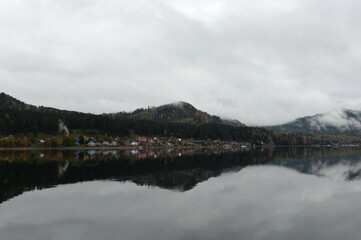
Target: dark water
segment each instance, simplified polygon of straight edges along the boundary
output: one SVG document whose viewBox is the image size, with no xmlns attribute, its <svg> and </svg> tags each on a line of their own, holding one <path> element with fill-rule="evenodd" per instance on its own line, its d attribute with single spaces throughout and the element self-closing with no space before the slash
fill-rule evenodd
<svg viewBox="0 0 361 240">
<path fill-rule="evenodd" d="M 229 149 L 207 150 L 150 150 L 128 151 L 91 151 L 85 152 L 63 151 L 0 151 L 0 239 L 54 239 L 58 240 L 73 239 L 276 239 L 359 239 L 361 232 L 361 148 L 277 148 L 275 149 L 244 149 L 240 151 Z"/>
</svg>

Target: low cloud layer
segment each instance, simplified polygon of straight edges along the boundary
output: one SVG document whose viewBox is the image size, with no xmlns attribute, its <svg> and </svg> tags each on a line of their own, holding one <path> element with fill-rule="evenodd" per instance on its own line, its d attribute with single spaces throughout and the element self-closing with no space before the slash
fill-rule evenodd
<svg viewBox="0 0 361 240">
<path fill-rule="evenodd" d="M 361 99 L 359 93 L 361 89 L 360 75 L 361 45 L 360 14 L 361 2 L 353 0 L 337 1 L 314 0 L 310 1 L 281 0 L 276 2 L 243 0 L 204 1 L 175 0 L 171 1 L 159 0 L 152 1 L 78 0 L 69 1 L 41 0 L 0 0 L 0 33 L 3 37 L 0 41 L 0 90 L 32 104 L 96 113 L 124 111 L 131 111 L 139 107 L 155 106 L 177 101 L 185 101 L 204 111 L 227 118 L 234 118 L 251 125 L 265 125 L 283 123 L 298 117 L 343 108 L 360 109 Z"/>
<path fill-rule="evenodd" d="M 310 123 L 311 127 L 315 128 L 315 130 L 323 130 L 327 128 L 328 127 L 334 127 L 343 130 L 361 129 L 361 124 L 360 120 L 361 120 L 360 112 L 355 112 L 348 110 L 335 110 L 327 113 L 318 115 L 311 119 L 310 118 Z M 351 116 L 350 114 L 354 115 L 355 116 Z"/>
</svg>

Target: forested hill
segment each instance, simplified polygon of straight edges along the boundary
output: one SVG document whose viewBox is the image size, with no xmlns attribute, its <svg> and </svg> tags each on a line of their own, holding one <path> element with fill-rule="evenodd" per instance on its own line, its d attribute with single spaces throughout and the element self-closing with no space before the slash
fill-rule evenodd
<svg viewBox="0 0 361 240">
<path fill-rule="evenodd" d="M 127 137 L 136 135 L 153 136 L 158 136 L 201 139 L 213 139 L 256 142 L 272 143 L 281 145 L 298 144 L 305 144 L 309 143 L 309 138 L 302 136 L 276 133 L 260 128 L 248 127 L 242 126 L 238 127 L 212 122 L 201 124 L 179 123 L 127 118 L 117 118 L 106 115 L 98 115 L 57 109 L 44 107 L 38 107 L 26 104 L 7 95 L 2 94 L 2 98 L 0 104 L 0 136 L 6 136 L 12 134 L 27 134 L 35 137 L 40 133 L 45 133 L 53 135 L 59 135 L 59 121 L 64 122 L 71 134 L 76 130 L 85 131 L 94 130 L 99 133 L 114 136 Z"/>
<path fill-rule="evenodd" d="M 109 114 L 108 115 L 115 118 L 125 118 L 143 120 L 148 120 L 166 122 L 172 122 L 194 124 L 196 125 L 213 123 L 220 124 L 224 124 L 233 126 L 237 127 L 246 126 L 237 120 L 231 120 L 221 119 L 220 117 L 212 115 L 197 109 L 195 107 L 188 103 L 180 101 L 175 103 L 168 104 L 157 107 L 140 108 L 131 113 L 121 112 L 117 113 Z"/>
<path fill-rule="evenodd" d="M 288 123 L 280 125 L 271 126 L 263 127 L 269 130 L 280 132 L 288 133 L 309 134 L 325 134 L 340 135 L 361 136 L 361 111 L 358 111 L 347 109 L 336 111 L 332 111 L 327 113 L 310 116 L 302 117 Z"/>
</svg>

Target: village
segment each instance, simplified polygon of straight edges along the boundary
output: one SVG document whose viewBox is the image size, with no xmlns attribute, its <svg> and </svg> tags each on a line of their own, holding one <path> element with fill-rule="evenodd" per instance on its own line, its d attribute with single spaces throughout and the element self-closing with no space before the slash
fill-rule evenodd
<svg viewBox="0 0 361 240">
<path fill-rule="evenodd" d="M 122 146 L 139 147 L 170 147 L 187 146 L 191 147 L 198 146 L 239 146 L 250 147 L 251 145 L 250 143 L 246 142 L 224 141 L 207 139 L 207 140 L 202 139 L 198 140 L 189 139 L 171 138 L 155 138 L 157 137 L 152 138 L 141 136 L 134 139 L 124 139 L 116 141 L 94 141 L 93 139 L 89 139 L 89 140 L 85 145 L 89 147 L 95 147 L 99 146 L 110 147 Z M 80 145 L 79 141 L 75 141 L 74 145 Z"/>
<path fill-rule="evenodd" d="M 238 148 L 246 148 L 263 145 L 263 142 L 258 142 L 252 143 L 246 142 L 226 141 L 207 139 L 183 139 L 172 137 L 152 137 L 140 136 L 132 138 L 108 137 L 110 136 L 96 137 L 87 137 L 81 136 L 77 137 L 71 136 L 66 136 L 64 137 L 52 137 L 38 140 L 36 144 L 37 146 L 52 147 L 87 147 L 92 148 L 96 147 L 111 148 L 121 147 L 134 148 L 151 148 L 194 147 L 217 147 L 221 146 L 227 148 L 235 147 Z"/>
</svg>

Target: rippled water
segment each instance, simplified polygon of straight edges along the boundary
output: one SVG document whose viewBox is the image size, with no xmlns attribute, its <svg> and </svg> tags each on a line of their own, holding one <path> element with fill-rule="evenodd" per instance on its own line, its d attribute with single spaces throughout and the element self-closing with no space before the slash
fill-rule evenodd
<svg viewBox="0 0 361 240">
<path fill-rule="evenodd" d="M 361 222 L 361 173 L 361 148 L 279 148 L 275 149 L 245 149 L 241 151 L 222 150 L 210 151 L 204 150 L 170 151 L 150 155 L 146 150 L 128 154 L 119 151 L 86 153 L 57 151 L 50 152 L 0 152 L 0 239 L 157 239 L 338 239 L 359 239 Z"/>
</svg>

